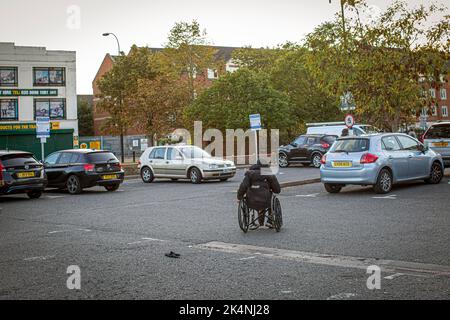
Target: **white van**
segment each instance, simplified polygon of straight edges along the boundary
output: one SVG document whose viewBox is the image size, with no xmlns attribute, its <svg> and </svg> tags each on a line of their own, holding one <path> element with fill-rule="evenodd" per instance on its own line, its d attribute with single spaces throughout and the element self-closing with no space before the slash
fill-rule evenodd
<svg viewBox="0 0 450 320">
<path fill-rule="evenodd" d="M 341 136 L 344 129 L 347 128 L 344 122 L 332 122 L 328 123 L 307 123 L 307 134 L 317 134 L 332 135 Z M 359 136 L 364 134 L 379 133 L 382 131 L 371 125 L 359 124 L 355 124 L 352 129 L 353 131 L 352 135 Z"/>
</svg>

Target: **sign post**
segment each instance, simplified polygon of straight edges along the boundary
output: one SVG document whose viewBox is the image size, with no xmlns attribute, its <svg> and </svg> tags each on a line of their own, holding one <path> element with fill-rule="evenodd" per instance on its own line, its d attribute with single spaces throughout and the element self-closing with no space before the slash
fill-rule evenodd
<svg viewBox="0 0 450 320">
<path fill-rule="evenodd" d="M 42 160 L 44 163 L 45 155 L 45 151 L 44 149 L 46 141 L 50 136 L 50 118 L 48 117 L 37 117 L 36 120 L 36 134 L 37 138 L 40 138 L 41 142 L 41 146 Z"/>
<path fill-rule="evenodd" d="M 253 132 L 254 130 L 255 135 L 256 151 L 256 159 L 258 163 L 259 157 L 258 138 L 258 131 L 262 129 L 261 122 L 261 118 L 260 114 L 254 114 L 249 116 L 250 120 L 250 127 Z"/>
</svg>

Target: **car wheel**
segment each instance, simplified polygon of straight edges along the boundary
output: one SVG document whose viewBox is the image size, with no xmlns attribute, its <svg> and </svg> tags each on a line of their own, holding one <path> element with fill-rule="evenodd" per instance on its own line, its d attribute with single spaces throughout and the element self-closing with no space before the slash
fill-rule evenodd
<svg viewBox="0 0 450 320">
<path fill-rule="evenodd" d="M 154 178 L 154 175 L 152 171 L 149 167 L 144 167 L 141 171 L 141 177 L 144 183 L 149 183 L 153 182 Z"/>
<path fill-rule="evenodd" d="M 196 168 L 192 168 L 189 172 L 189 176 L 190 180 L 193 184 L 200 184 L 202 180 L 202 176 L 200 170 Z"/>
<path fill-rule="evenodd" d="M 279 156 L 279 167 L 284 168 L 288 167 L 289 166 L 289 162 L 287 158 L 287 155 L 283 153 L 280 153 Z"/>
<path fill-rule="evenodd" d="M 31 199 L 37 199 L 41 197 L 42 195 L 42 191 L 29 191 L 31 192 L 27 192 L 27 196 Z"/>
<path fill-rule="evenodd" d="M 82 192 L 82 189 L 80 181 L 78 177 L 74 175 L 72 175 L 67 179 L 66 186 L 66 187 L 69 193 L 73 195 L 78 194 Z"/>
<path fill-rule="evenodd" d="M 335 194 L 339 193 L 342 189 L 342 187 L 341 185 L 333 184 L 324 184 L 324 186 L 327 192 L 330 193 Z"/>
<path fill-rule="evenodd" d="M 314 167 L 316 168 L 320 168 L 322 163 L 321 162 L 322 158 L 322 154 L 318 153 L 314 153 L 316 154 L 313 154 L 311 162 Z"/>
<path fill-rule="evenodd" d="M 442 181 L 444 174 L 442 166 L 437 162 L 434 162 L 431 168 L 430 177 L 424 181 L 427 183 L 430 184 L 438 184 Z"/>
<path fill-rule="evenodd" d="M 109 192 L 113 192 L 118 190 L 120 186 L 120 184 L 115 184 L 111 185 L 105 186 L 105 189 Z"/>
<path fill-rule="evenodd" d="M 374 191 L 378 194 L 385 194 L 389 193 L 392 189 L 393 184 L 393 180 L 391 172 L 387 169 L 382 169 L 380 173 L 379 174 L 376 184 L 374 186 Z"/>
</svg>

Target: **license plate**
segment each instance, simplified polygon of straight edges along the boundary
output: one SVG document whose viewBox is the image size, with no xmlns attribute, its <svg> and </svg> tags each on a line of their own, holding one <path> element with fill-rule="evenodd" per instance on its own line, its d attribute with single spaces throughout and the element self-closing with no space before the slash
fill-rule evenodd
<svg viewBox="0 0 450 320">
<path fill-rule="evenodd" d="M 104 175 L 103 178 L 103 180 L 112 180 L 117 178 L 117 175 Z"/>
<path fill-rule="evenodd" d="M 437 147 L 448 147 L 449 143 L 447 142 L 437 142 L 432 144 L 434 145 L 432 146 Z"/>
<path fill-rule="evenodd" d="M 333 163 L 332 161 L 332 166 L 338 168 L 347 168 L 352 167 L 352 162 L 350 161 L 334 161 Z"/>
<path fill-rule="evenodd" d="M 35 173 L 33 172 L 20 172 L 22 173 L 17 173 L 17 177 L 20 178 L 28 178 L 35 177 Z"/>
</svg>

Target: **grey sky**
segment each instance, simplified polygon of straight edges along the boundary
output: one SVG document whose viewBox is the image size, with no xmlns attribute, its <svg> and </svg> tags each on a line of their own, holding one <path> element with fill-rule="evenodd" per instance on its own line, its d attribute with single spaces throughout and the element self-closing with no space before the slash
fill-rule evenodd
<svg viewBox="0 0 450 320">
<path fill-rule="evenodd" d="M 0 28 L 0 42 L 14 42 L 18 45 L 45 46 L 49 49 L 72 50 L 77 51 L 77 90 L 79 94 L 92 94 L 92 81 L 106 52 L 116 54 L 117 48 L 115 40 L 111 37 L 105 38 L 100 35 L 104 32 L 113 32 L 117 34 L 123 51 L 127 52 L 132 44 L 160 47 L 165 43 L 169 31 L 175 22 L 196 20 L 207 30 L 210 41 L 215 45 L 228 46 L 239 46 L 250 45 L 254 47 L 273 46 L 288 41 L 298 41 L 320 23 L 330 19 L 339 9 L 339 0 L 333 0 L 331 5 L 325 0 L 155 0 L 41 0 L 37 1 L 23 0 L 0 0 L 0 6 L 2 13 L 2 28 Z M 67 12 L 71 5 L 79 6 L 81 21 L 79 29 L 66 27 L 69 16 Z M 384 9 L 392 0 L 367 0 L 368 4 Z M 430 2 L 423 0 L 410 0 L 411 5 L 426 4 Z M 448 3 L 448 0 L 438 0 L 437 3 Z"/>
</svg>

